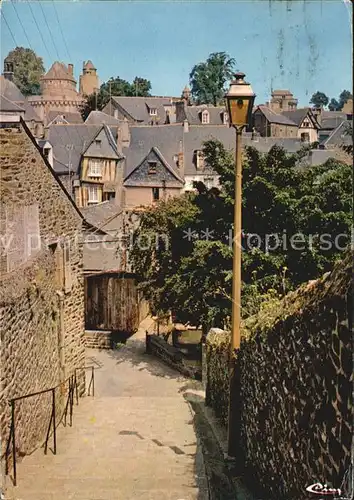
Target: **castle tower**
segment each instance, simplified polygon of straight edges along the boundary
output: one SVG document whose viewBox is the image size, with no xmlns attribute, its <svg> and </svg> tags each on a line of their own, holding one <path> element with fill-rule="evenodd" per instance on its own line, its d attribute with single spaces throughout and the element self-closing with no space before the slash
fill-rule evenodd
<svg viewBox="0 0 354 500">
<path fill-rule="evenodd" d="M 83 73 L 80 77 L 79 86 L 79 91 L 81 95 L 92 95 L 95 91 L 99 89 L 99 80 L 96 69 L 93 64 L 89 59 L 87 62 L 83 61 Z"/>
<path fill-rule="evenodd" d="M 75 113 L 79 114 L 84 99 L 79 95 L 76 89 L 76 81 L 74 77 L 72 64 L 65 65 L 63 62 L 55 61 L 47 73 L 40 78 L 41 95 L 28 97 L 28 101 L 35 110 L 40 119 L 46 124 L 50 112 L 61 113 Z"/>
<path fill-rule="evenodd" d="M 64 63 L 56 61 L 51 67 L 47 73 L 40 78 L 41 94 L 46 97 L 50 97 L 58 99 L 73 98 L 77 98 L 78 95 L 76 89 L 76 81 L 73 75 L 73 65 L 69 63 L 67 67 Z"/>
</svg>

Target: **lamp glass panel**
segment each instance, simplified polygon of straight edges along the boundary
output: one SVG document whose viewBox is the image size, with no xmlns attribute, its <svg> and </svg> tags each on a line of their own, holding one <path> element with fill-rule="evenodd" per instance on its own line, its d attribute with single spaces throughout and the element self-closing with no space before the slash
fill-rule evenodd
<svg viewBox="0 0 354 500">
<path fill-rule="evenodd" d="M 250 101 L 248 98 L 233 97 L 235 98 L 229 98 L 228 101 L 231 120 L 232 125 L 247 125 L 248 121 L 248 117 Z"/>
</svg>

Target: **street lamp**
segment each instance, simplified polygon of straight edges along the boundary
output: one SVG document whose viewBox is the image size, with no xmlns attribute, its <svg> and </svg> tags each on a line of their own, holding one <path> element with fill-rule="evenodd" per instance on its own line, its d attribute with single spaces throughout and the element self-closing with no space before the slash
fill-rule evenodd
<svg viewBox="0 0 354 500">
<path fill-rule="evenodd" d="M 234 224 L 233 253 L 232 309 L 231 336 L 230 377 L 229 402 L 228 431 L 228 453 L 229 457 L 235 457 L 240 450 L 239 446 L 240 440 L 240 404 L 239 397 L 234 397 L 240 394 L 240 376 L 238 363 L 236 361 L 237 353 L 240 347 L 241 296 L 241 241 L 242 219 L 241 215 L 242 205 L 242 156 L 241 145 L 243 128 L 250 123 L 255 95 L 249 83 L 244 80 L 245 74 L 238 71 L 235 75 L 235 79 L 231 82 L 229 90 L 225 96 L 229 117 L 229 125 L 235 128 L 236 132 L 236 154 L 235 179 Z"/>
</svg>

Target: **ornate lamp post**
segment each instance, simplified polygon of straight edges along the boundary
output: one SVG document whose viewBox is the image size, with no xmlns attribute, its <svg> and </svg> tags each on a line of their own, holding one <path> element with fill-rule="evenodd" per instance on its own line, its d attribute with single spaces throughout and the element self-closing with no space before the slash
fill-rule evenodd
<svg viewBox="0 0 354 500">
<path fill-rule="evenodd" d="M 255 95 L 249 83 L 244 82 L 245 73 L 239 72 L 235 74 L 235 79 L 231 82 L 229 90 L 225 96 L 229 117 L 229 124 L 236 129 L 236 149 L 235 182 L 234 223 L 233 254 L 232 308 L 231 337 L 230 385 L 229 400 L 228 435 L 228 453 L 229 457 L 235 457 L 238 451 L 238 447 L 240 440 L 239 405 L 240 401 L 235 401 L 235 395 L 239 393 L 240 389 L 238 368 L 236 364 L 237 353 L 240 347 L 241 294 L 241 239 L 242 221 L 241 217 L 242 201 L 242 156 L 241 146 L 243 129 L 251 120 L 253 104 L 255 99 Z"/>
</svg>

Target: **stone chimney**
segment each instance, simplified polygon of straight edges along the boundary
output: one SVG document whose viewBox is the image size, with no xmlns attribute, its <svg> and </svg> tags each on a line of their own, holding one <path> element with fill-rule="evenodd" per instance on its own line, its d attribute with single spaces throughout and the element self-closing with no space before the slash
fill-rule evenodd
<svg viewBox="0 0 354 500">
<path fill-rule="evenodd" d="M 68 64 L 68 71 L 70 75 L 73 75 L 73 64 Z"/>
<path fill-rule="evenodd" d="M 183 122 L 183 131 L 184 133 L 188 133 L 189 131 L 189 124 L 187 119 L 186 118 Z"/>
<path fill-rule="evenodd" d="M 130 143 L 130 134 L 129 125 L 127 120 L 123 120 L 118 126 L 117 129 L 117 151 L 121 154 L 123 154 L 123 148 L 125 148 L 129 147 Z"/>
<path fill-rule="evenodd" d="M 185 113 L 186 102 L 182 100 L 180 101 L 176 101 L 175 105 L 176 115 L 176 122 L 180 123 L 181 122 L 186 118 L 186 111 Z"/>
</svg>

